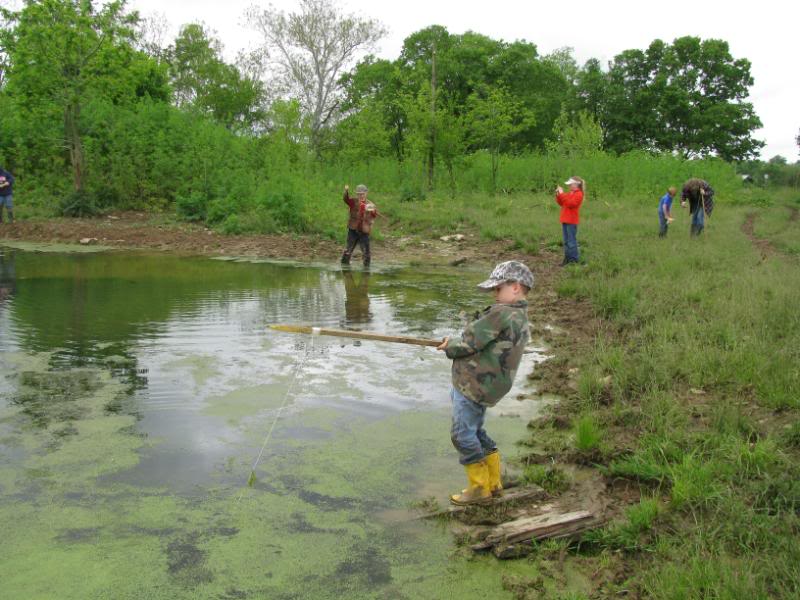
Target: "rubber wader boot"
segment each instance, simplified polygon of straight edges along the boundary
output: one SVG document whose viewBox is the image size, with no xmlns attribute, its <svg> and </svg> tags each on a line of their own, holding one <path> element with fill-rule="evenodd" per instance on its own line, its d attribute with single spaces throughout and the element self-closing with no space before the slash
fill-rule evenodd
<svg viewBox="0 0 800 600">
<path fill-rule="evenodd" d="M 13 224 L 14 222 L 14 215 L 12 210 L 7 210 L 9 223 Z"/>
<path fill-rule="evenodd" d="M 478 461 L 480 462 L 465 465 L 465 469 L 467 474 L 469 485 L 461 494 L 450 496 L 451 503 L 458 505 L 464 505 L 485 503 L 490 501 L 492 497 L 489 486 L 489 473 L 487 464 L 485 460 Z"/>
<path fill-rule="evenodd" d="M 501 478 L 501 463 L 500 454 L 497 450 L 486 456 L 485 460 L 487 464 L 489 481 L 489 488 L 493 497 L 501 496 L 503 488 Z"/>
</svg>

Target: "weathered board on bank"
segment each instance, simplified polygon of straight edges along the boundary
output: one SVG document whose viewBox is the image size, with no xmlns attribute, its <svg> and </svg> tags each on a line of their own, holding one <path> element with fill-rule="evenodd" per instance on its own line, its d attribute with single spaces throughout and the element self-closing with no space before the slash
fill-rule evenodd
<svg viewBox="0 0 800 600">
<path fill-rule="evenodd" d="M 600 521 L 590 511 L 577 511 L 565 513 L 546 513 L 530 517 L 525 517 L 498 525 L 485 537 L 483 541 L 470 547 L 476 552 L 494 549 L 494 554 L 500 558 L 507 558 L 519 555 L 519 549 L 515 545 L 533 540 L 566 538 L 575 536 L 599 525 Z"/>
</svg>

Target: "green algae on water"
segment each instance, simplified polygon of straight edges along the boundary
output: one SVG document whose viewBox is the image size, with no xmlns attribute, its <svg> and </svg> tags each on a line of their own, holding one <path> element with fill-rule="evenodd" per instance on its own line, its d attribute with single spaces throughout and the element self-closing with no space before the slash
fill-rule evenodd
<svg viewBox="0 0 800 600">
<path fill-rule="evenodd" d="M 29 252 L 48 253 L 70 253 L 83 254 L 104 252 L 114 250 L 114 247 L 94 244 L 90 245 L 62 243 L 32 242 L 9 240 L 0 240 L 0 246 Z"/>
</svg>

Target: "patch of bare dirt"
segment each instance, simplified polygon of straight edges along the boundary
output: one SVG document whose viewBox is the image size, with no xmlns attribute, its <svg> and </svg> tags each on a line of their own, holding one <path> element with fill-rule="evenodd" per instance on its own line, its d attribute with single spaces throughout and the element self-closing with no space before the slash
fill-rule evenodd
<svg viewBox="0 0 800 600">
<path fill-rule="evenodd" d="M 345 232 L 343 225 L 341 242 L 315 236 L 285 235 L 225 235 L 200 225 L 160 220 L 144 213 L 126 212 L 111 214 L 103 218 L 27 220 L 0 226 L 0 239 L 37 242 L 77 243 L 84 238 L 96 238 L 98 244 L 112 247 L 174 252 L 184 254 L 219 256 L 223 255 L 272 258 L 288 258 L 300 260 L 338 260 L 343 249 Z M 514 258 L 534 262 L 537 258 L 513 249 L 510 241 L 486 241 L 473 234 L 466 234 L 462 240 L 443 241 L 436 237 L 387 237 L 381 240 L 372 238 L 373 263 L 420 263 L 440 265 L 458 265 L 481 264 Z M 357 249 L 354 262 L 360 260 Z"/>
</svg>

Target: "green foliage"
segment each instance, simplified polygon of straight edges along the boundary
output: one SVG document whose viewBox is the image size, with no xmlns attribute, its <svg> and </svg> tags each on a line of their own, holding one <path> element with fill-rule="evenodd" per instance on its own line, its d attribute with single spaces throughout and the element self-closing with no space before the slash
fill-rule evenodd
<svg viewBox="0 0 800 600">
<path fill-rule="evenodd" d="M 98 215 L 98 208 L 90 194 L 83 190 L 76 190 L 64 195 L 60 203 L 60 214 L 67 217 L 89 217 Z"/>
<path fill-rule="evenodd" d="M 234 66 L 223 62 L 221 45 L 201 24 L 187 24 L 182 27 L 174 43 L 167 52 L 171 80 L 178 106 L 190 107 L 210 116 L 218 122 L 232 129 L 249 129 L 263 117 L 261 106 L 264 93 L 263 84 L 255 78 L 247 76 Z"/>
<path fill-rule="evenodd" d="M 575 444 L 576 449 L 582 452 L 589 452 L 600 448 L 600 444 L 603 438 L 603 432 L 593 416 L 587 413 L 579 418 L 575 424 L 574 428 Z"/>
<path fill-rule="evenodd" d="M 603 131 L 600 125 L 592 115 L 585 111 L 580 111 L 573 118 L 563 109 L 560 115 L 553 125 L 553 138 L 547 142 L 547 149 L 550 153 L 571 158 L 581 158 L 594 156 L 602 152 L 603 138 Z"/>
<path fill-rule="evenodd" d="M 178 216 L 188 221 L 203 221 L 206 219 L 207 207 L 207 198 L 203 194 L 198 191 L 193 191 L 186 195 L 180 195 L 176 197 L 175 204 L 176 212 Z"/>
<path fill-rule="evenodd" d="M 532 484 L 540 486 L 549 493 L 553 494 L 557 494 L 562 492 L 569 488 L 570 482 L 569 478 L 565 472 L 559 467 L 552 465 L 530 465 L 525 467 L 522 477 L 525 484 Z"/>
<path fill-rule="evenodd" d="M 634 552 L 652 549 L 650 542 L 645 535 L 652 530 L 663 509 L 657 498 L 649 498 L 643 497 L 638 504 L 634 504 L 625 510 L 625 519 L 615 522 L 604 528 L 591 531 L 583 536 L 583 541 L 601 548 L 617 551 Z"/>
<path fill-rule="evenodd" d="M 619 153 L 638 148 L 672 152 L 677 149 L 685 157 L 706 156 L 713 153 L 727 160 L 741 160 L 756 155 L 764 144 L 751 136 L 762 124 L 746 98 L 753 80 L 750 74 L 750 62 L 745 59 L 733 59 L 726 41 L 713 39 L 705 40 L 689 36 L 676 39 L 671 46 L 660 40 L 654 40 L 646 50 L 627 50 L 616 56 L 610 67 L 600 101 L 601 121 L 607 134 L 606 148 Z"/>
</svg>

